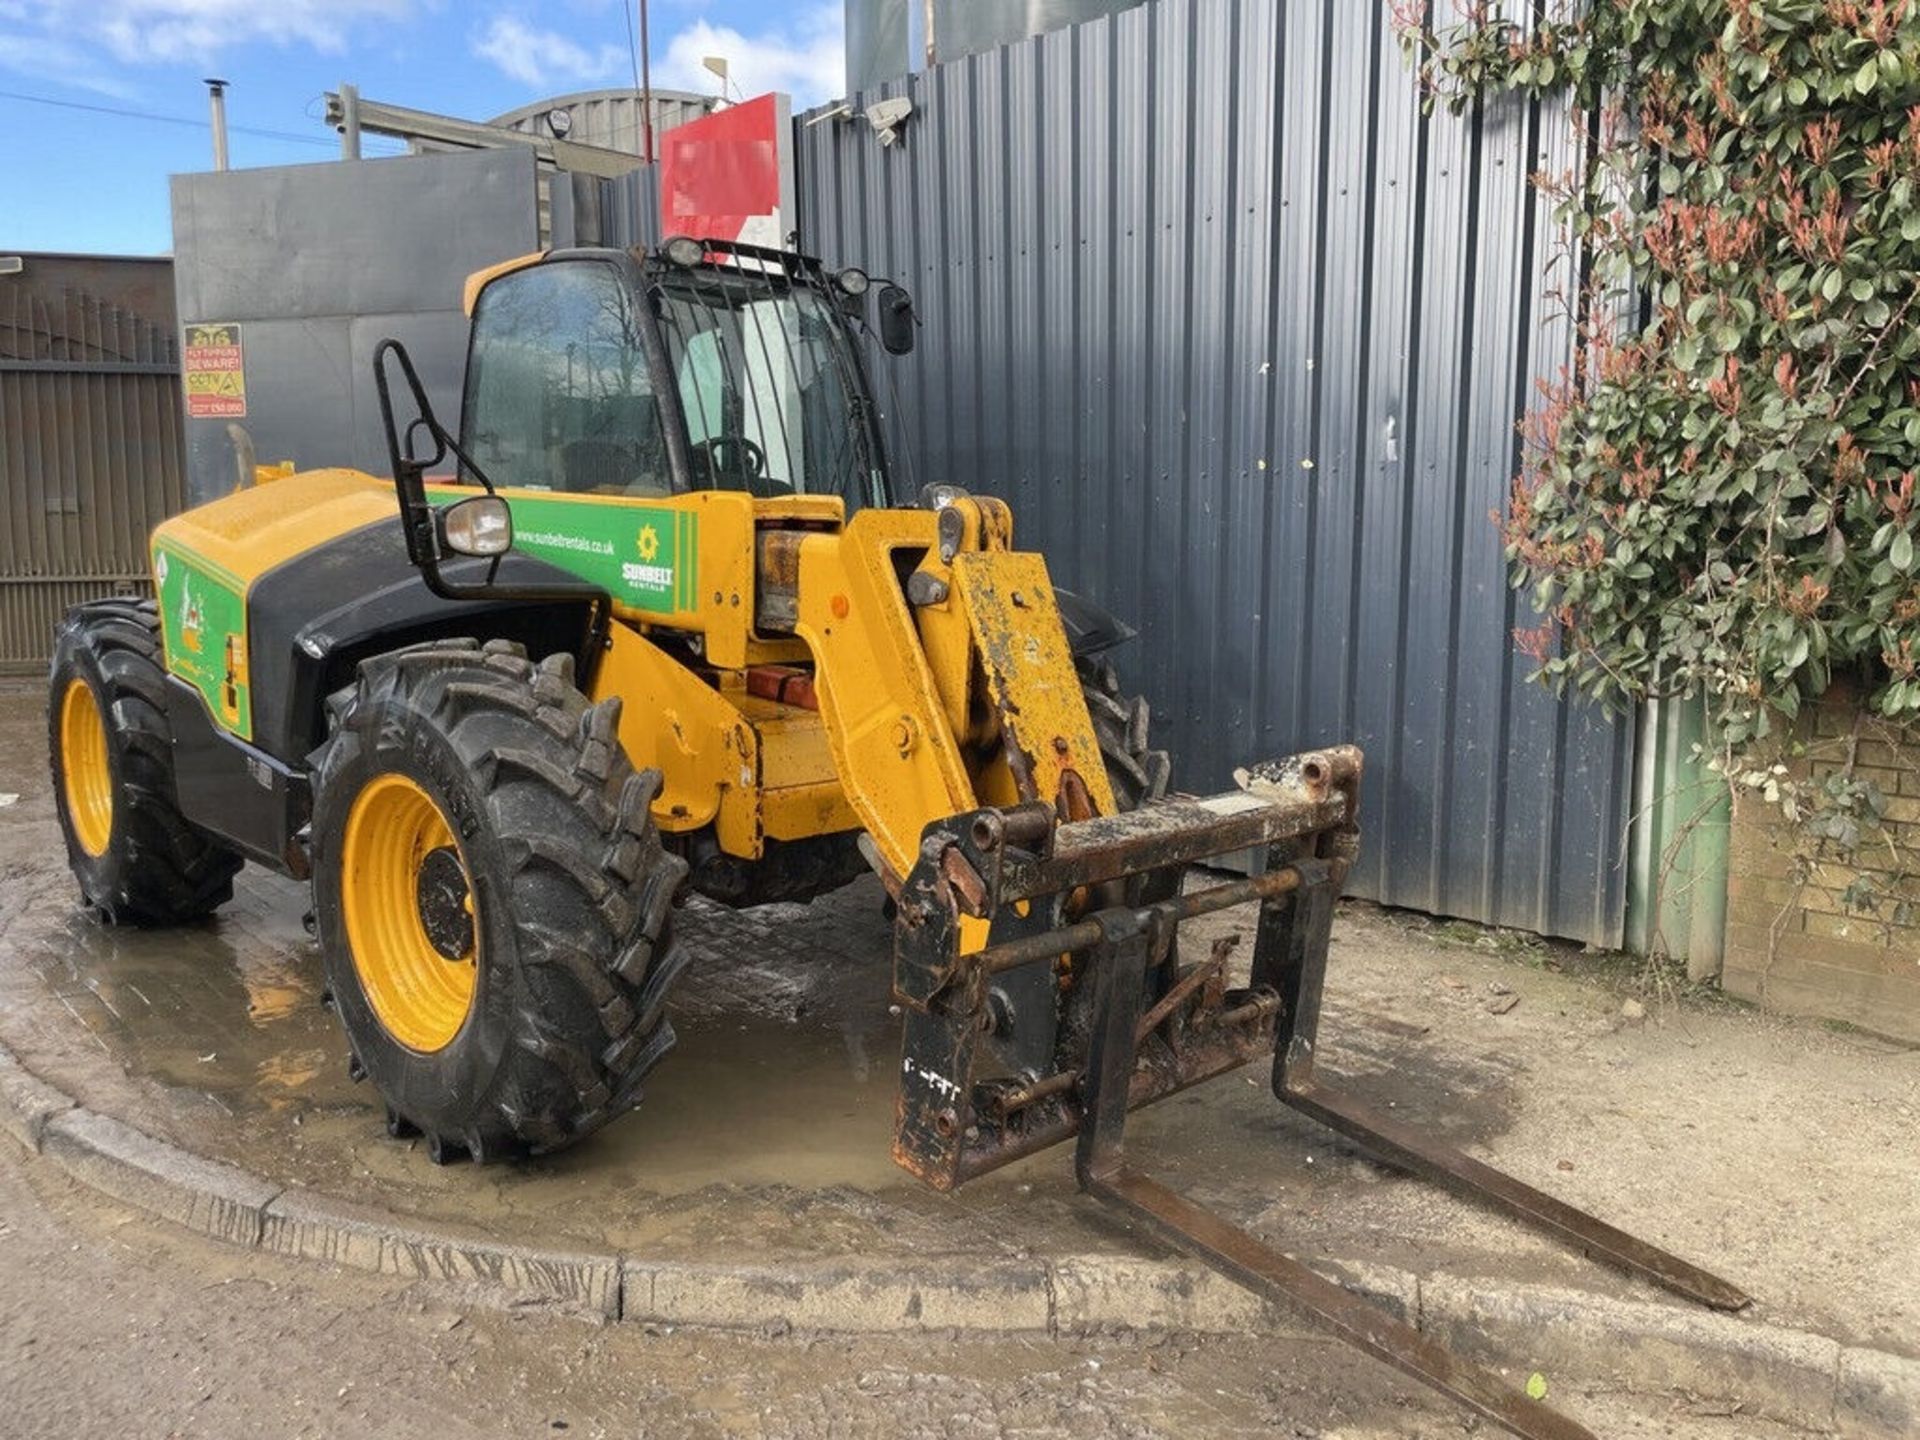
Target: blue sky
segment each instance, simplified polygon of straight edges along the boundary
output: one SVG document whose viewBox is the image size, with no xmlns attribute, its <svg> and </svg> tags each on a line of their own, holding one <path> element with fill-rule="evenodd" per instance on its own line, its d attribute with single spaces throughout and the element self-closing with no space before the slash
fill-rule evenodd
<svg viewBox="0 0 1920 1440">
<path fill-rule="evenodd" d="M 337 138 L 319 122 L 322 92 L 352 81 L 368 98 L 481 120 L 548 95 L 632 83 L 626 12 L 640 0 L 474 0 L 0 0 L 0 254 L 31 249 L 158 254 L 171 248 L 167 175 L 211 167 L 204 76 L 227 79 L 232 164 L 245 167 L 326 161 L 337 154 Z M 841 6 L 832 0 L 649 0 L 654 84 L 713 93 L 718 83 L 699 66 L 703 55 L 726 55 L 742 95 L 784 89 L 800 107 L 838 95 L 842 80 Z M 367 153 L 395 153 L 399 144 L 369 138 Z"/>
</svg>

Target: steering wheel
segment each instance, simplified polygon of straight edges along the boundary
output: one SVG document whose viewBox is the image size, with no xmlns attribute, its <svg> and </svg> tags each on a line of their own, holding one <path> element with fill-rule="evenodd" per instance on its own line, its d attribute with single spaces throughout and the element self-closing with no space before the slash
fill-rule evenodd
<svg viewBox="0 0 1920 1440">
<path fill-rule="evenodd" d="M 737 475 L 749 480 L 760 478 L 767 473 L 765 452 L 757 443 L 742 436 L 720 434 L 699 442 L 693 447 L 697 455 L 702 453 L 710 476 Z M 736 459 L 745 463 L 734 464 Z"/>
</svg>

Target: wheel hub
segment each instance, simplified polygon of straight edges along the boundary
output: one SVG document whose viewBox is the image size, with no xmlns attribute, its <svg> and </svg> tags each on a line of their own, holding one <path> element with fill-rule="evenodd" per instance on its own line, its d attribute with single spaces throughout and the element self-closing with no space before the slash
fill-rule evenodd
<svg viewBox="0 0 1920 1440">
<path fill-rule="evenodd" d="M 441 846 L 431 851 L 423 858 L 416 881 L 416 902 L 423 928 L 431 945 L 446 961 L 464 961 L 472 952 L 474 932 L 470 893 L 465 872 L 452 846 Z"/>
</svg>

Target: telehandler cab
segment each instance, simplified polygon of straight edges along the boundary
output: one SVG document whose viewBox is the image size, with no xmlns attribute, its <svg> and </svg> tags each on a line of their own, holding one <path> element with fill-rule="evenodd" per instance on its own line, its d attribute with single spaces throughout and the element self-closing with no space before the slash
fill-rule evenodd
<svg viewBox="0 0 1920 1440">
<path fill-rule="evenodd" d="M 345 1029 L 352 1072 L 375 1082 L 395 1134 L 422 1132 L 434 1159 L 493 1160 L 565 1147 L 628 1110 L 674 1038 L 665 1003 L 688 958 L 673 929 L 684 886 L 733 905 L 808 898 L 876 870 L 895 906 L 893 996 L 905 1014 L 894 1157 L 940 1190 L 1077 1135 L 1080 1184 L 1250 1287 L 1304 1309 L 1345 1337 L 1524 1437 L 1587 1433 L 1402 1323 L 1141 1175 L 1121 1153 L 1127 1110 L 1270 1054 L 1276 1096 L 1373 1150 L 1712 1306 L 1744 1305 L 1736 1289 L 1377 1113 L 1315 1075 L 1314 1049 L 1332 909 L 1357 847 L 1362 756 L 1342 746 L 1259 768 L 1244 789 L 1203 799 L 1168 794 L 1168 759 L 1148 746 L 1146 703 L 1123 692 L 1105 652 L 1130 631 L 1053 586 L 1041 555 L 1016 550 L 1006 504 L 943 485 L 898 504 L 862 341 L 902 354 L 917 324 L 905 291 L 792 254 L 679 237 L 652 251 L 574 250 L 527 256 L 470 278 L 471 340 L 458 438 L 437 422 L 403 349 L 383 341 L 374 359 L 394 478 L 336 469 L 275 476 L 168 520 L 151 537 L 154 602 L 111 598 L 76 607 L 60 626 L 51 677 L 51 759 L 67 848 L 86 903 L 110 923 L 180 924 L 215 910 L 246 859 L 309 882 L 331 1000 Z M 1250 974 L 1235 984 L 1226 951 L 1182 957 L 1179 922 L 1242 903 L 1258 906 Z M 1203 877 L 1203 862 L 1255 853 L 1253 878 Z M 398 424 L 390 382 L 397 370 L 415 415 Z"/>
</svg>

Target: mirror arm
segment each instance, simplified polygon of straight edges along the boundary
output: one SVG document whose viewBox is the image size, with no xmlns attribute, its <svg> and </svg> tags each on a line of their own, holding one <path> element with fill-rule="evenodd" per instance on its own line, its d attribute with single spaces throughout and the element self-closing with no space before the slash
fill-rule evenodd
<svg viewBox="0 0 1920 1440">
<path fill-rule="evenodd" d="M 504 555 L 493 558 L 481 583 L 468 583 L 447 579 L 442 568 L 443 553 L 437 509 L 427 499 L 424 482 L 428 470 L 452 454 L 489 494 L 496 493 L 494 484 L 439 422 L 406 349 L 396 339 L 385 338 L 376 345 L 373 356 L 375 386 L 399 505 L 406 551 L 432 593 L 447 600 L 590 601 L 596 608 L 596 615 L 607 607 L 608 598 L 603 588 L 585 582 L 533 584 L 499 584 L 495 582 Z M 387 361 L 391 355 L 396 361 L 418 412 L 403 434 L 395 421 Z M 434 441 L 433 453 L 422 458 L 415 453 L 415 432 L 423 428 Z"/>
</svg>

